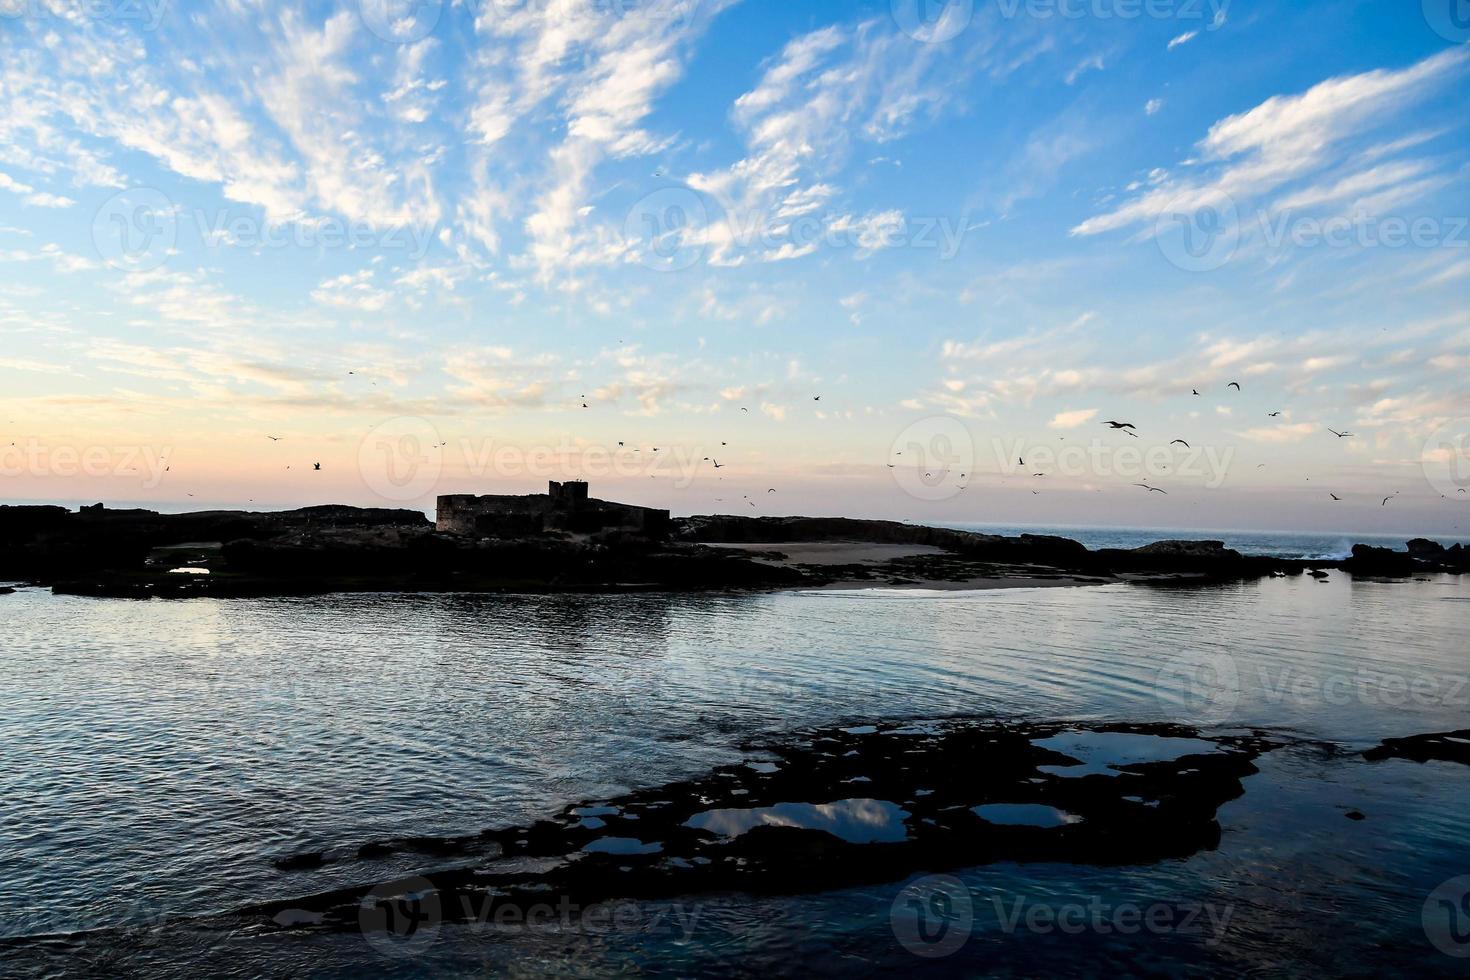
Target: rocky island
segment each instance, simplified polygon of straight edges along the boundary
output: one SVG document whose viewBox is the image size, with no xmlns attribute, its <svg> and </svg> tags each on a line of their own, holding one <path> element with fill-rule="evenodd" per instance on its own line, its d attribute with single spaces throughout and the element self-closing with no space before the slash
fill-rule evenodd
<svg viewBox="0 0 1470 980">
<path fill-rule="evenodd" d="M 1011 537 L 889 521 L 814 517 L 759 518 L 724 516 L 672 517 L 665 511 L 591 498 L 585 483 L 552 483 L 545 495 L 440 497 L 436 522 L 417 511 L 327 505 L 274 513 L 214 511 L 168 515 L 148 510 L 38 506 L 0 506 L 0 577 L 50 587 L 59 594 L 123 597 L 234 597 L 364 591 L 460 592 L 885 587 L 968 589 L 1102 584 L 1125 581 L 1165 584 L 1295 575 L 1339 568 L 1354 575 L 1399 577 L 1470 568 L 1470 551 L 1416 538 L 1404 553 L 1357 544 L 1346 561 L 1328 562 L 1245 556 L 1217 541 L 1163 541 L 1139 548 L 1090 550 L 1069 538 L 1027 534 Z"/>
</svg>

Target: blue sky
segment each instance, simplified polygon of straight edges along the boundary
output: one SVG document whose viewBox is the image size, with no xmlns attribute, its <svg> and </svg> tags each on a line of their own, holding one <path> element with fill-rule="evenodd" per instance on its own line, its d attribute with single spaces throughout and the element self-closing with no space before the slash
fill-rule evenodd
<svg viewBox="0 0 1470 980">
<path fill-rule="evenodd" d="M 589 477 L 598 491 L 694 512 L 841 513 L 912 519 L 1450 532 L 1467 524 L 1470 420 L 1470 145 L 1464 119 L 1470 28 L 1450 1 L 1251 4 L 1184 0 L 991 0 L 849 4 L 714 0 L 367 0 L 337 3 L 0 0 L 0 392 L 5 498 L 276 506 L 326 501 L 423 506 L 436 492 L 526 490 L 552 477 Z"/>
</svg>

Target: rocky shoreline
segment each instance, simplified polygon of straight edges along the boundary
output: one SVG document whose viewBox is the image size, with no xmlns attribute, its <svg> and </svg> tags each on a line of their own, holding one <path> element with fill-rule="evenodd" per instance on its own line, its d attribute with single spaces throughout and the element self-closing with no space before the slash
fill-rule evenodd
<svg viewBox="0 0 1470 980">
<path fill-rule="evenodd" d="M 620 899 L 656 899 L 713 892 L 797 893 L 900 879 L 918 869 L 934 871 L 1010 860 L 1129 865 L 1182 857 L 1219 845 L 1219 806 L 1240 796 L 1257 757 L 1286 743 L 1263 733 L 1209 735 L 1178 725 L 1062 723 L 1020 724 L 959 718 L 824 728 L 746 747 L 748 762 L 720 767 L 702 777 L 574 805 L 531 825 L 494 828 L 459 838 L 411 838 L 287 856 L 275 861 L 282 871 L 307 871 L 332 862 L 371 864 L 393 854 L 422 854 L 438 866 L 422 875 L 261 904 L 237 913 L 248 927 L 259 929 L 392 930 L 394 907 L 411 900 L 427 922 L 463 921 L 502 906 L 564 905 L 581 909 Z"/>
<path fill-rule="evenodd" d="M 214 512 L 167 515 L 145 510 L 111 510 L 98 505 L 73 512 L 60 507 L 0 507 L 0 577 L 52 588 L 58 594 L 131 598 L 260 597 L 371 591 L 445 592 L 763 589 L 873 586 L 982 589 L 1012 586 L 1105 584 L 1114 582 L 1191 583 L 1345 571 L 1355 576 L 1399 578 L 1432 572 L 1470 571 L 1470 550 L 1416 538 L 1403 552 L 1357 544 L 1344 561 L 1311 561 L 1245 556 L 1216 541 L 1161 541 L 1135 550 L 1089 549 L 1068 538 L 1040 535 L 1002 536 L 885 521 L 832 518 L 759 518 L 700 516 L 674 520 L 658 537 L 615 531 L 592 534 L 556 532 L 510 536 L 484 536 L 443 533 L 418 511 L 325 506 L 276 513 Z"/>
</svg>

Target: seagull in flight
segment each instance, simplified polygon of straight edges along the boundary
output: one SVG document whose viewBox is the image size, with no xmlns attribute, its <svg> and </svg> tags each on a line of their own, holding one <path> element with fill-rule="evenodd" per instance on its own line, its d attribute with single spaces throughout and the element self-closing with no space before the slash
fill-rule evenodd
<svg viewBox="0 0 1470 980">
<path fill-rule="evenodd" d="M 1340 432 L 1329 427 L 1327 430 L 1339 438 L 1344 438 L 1353 437 L 1354 434 L 1346 431 Z"/>
<path fill-rule="evenodd" d="M 1183 445 L 1186 448 L 1192 448 L 1188 442 L 1182 439 L 1176 439 L 1171 441 L 1170 445 L 1177 444 Z"/>
<path fill-rule="evenodd" d="M 1335 501 L 1339 501 L 1342 499 L 1329 491 L 1329 496 Z"/>
<path fill-rule="evenodd" d="M 1192 395 L 1196 396 L 1200 396 L 1200 391 L 1199 393 L 1197 389 L 1191 389 L 1192 391 Z"/>
<path fill-rule="evenodd" d="M 1163 494 L 1168 495 L 1168 492 L 1162 489 L 1153 487 L 1143 483 L 1135 483 L 1134 486 L 1141 487 L 1151 492 L 1157 492 Z"/>
<path fill-rule="evenodd" d="M 1241 391 L 1241 385 L 1237 382 L 1230 382 L 1226 387 L 1234 387 L 1237 391 Z"/>
<path fill-rule="evenodd" d="M 313 466 L 314 471 L 321 471 L 322 464 L 319 462 L 315 462 Z"/>
<path fill-rule="evenodd" d="M 282 437 L 277 437 L 268 435 L 267 438 L 271 441 L 275 442 L 277 441 L 281 441 Z"/>
<path fill-rule="evenodd" d="M 1275 411 L 1277 412 L 1268 413 L 1267 417 L 1274 418 L 1280 417 L 1282 413 L 1279 411 Z"/>
</svg>

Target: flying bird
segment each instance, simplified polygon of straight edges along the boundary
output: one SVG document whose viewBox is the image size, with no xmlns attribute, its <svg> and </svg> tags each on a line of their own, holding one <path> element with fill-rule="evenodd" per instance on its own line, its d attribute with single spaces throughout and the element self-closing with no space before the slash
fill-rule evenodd
<svg viewBox="0 0 1470 980">
<path fill-rule="evenodd" d="M 1279 411 L 1274 412 L 1270 413 L 1269 412 L 1267 417 L 1273 418 L 1280 417 L 1282 413 Z"/>
<path fill-rule="evenodd" d="M 1329 427 L 1327 430 L 1339 438 L 1344 438 L 1353 437 L 1354 434 L 1346 431 L 1340 432 Z"/>
<path fill-rule="evenodd" d="M 1155 488 L 1143 483 L 1135 483 L 1134 486 L 1140 487 L 1152 492 L 1157 492 L 1163 494 L 1168 495 L 1167 491 L 1163 490 L 1159 488 Z"/>
<path fill-rule="evenodd" d="M 1137 428 L 1131 423 L 1112 421 L 1106 421 L 1101 424 L 1104 424 L 1115 430 L 1124 430 Z"/>
<path fill-rule="evenodd" d="M 1387 502 L 1392 499 L 1393 495 L 1391 495 L 1384 498 L 1383 499 L 1381 506 L 1386 506 Z"/>
<path fill-rule="evenodd" d="M 1192 448 L 1188 442 L 1182 439 L 1176 439 L 1171 441 L 1170 445 L 1177 444 L 1183 445 L 1186 448 Z"/>
<path fill-rule="evenodd" d="M 1329 491 L 1329 496 L 1335 501 L 1340 501 L 1341 499 L 1336 495 L 1330 492 Z"/>
<path fill-rule="evenodd" d="M 1241 385 L 1237 382 L 1230 382 L 1226 387 L 1234 387 L 1237 391 L 1241 391 Z"/>
<path fill-rule="evenodd" d="M 272 441 L 281 441 L 282 437 L 277 437 L 268 435 L 267 438 Z"/>
<path fill-rule="evenodd" d="M 320 471 L 322 463 L 317 462 L 313 464 L 314 471 Z"/>
<path fill-rule="evenodd" d="M 1199 393 L 1197 389 L 1191 389 L 1192 391 L 1192 395 L 1196 396 L 1200 396 L 1200 391 Z"/>
</svg>

